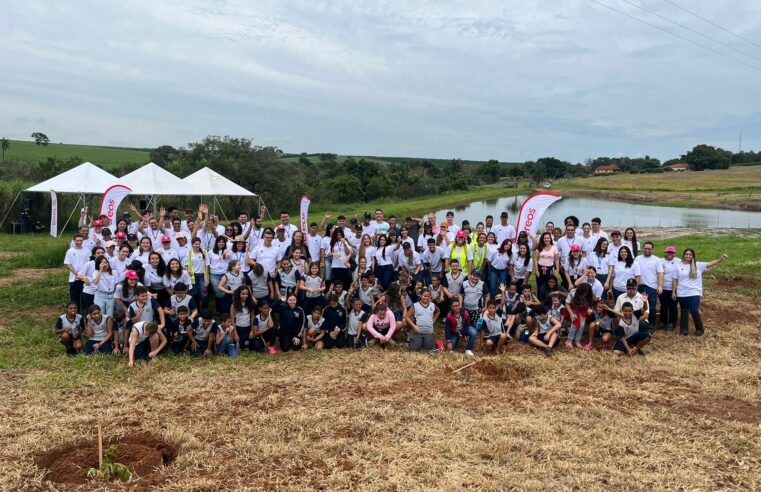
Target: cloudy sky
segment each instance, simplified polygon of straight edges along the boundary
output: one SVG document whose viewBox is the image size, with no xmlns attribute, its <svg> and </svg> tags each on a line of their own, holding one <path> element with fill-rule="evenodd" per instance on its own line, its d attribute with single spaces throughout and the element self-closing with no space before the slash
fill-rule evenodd
<svg viewBox="0 0 761 492">
<path fill-rule="evenodd" d="M 666 160 L 701 142 L 736 149 L 741 127 L 744 149 L 761 150 L 761 0 L 671 0 L 758 44 L 752 44 L 699 20 L 664 0 L 595 0 L 737 59 L 731 60 L 603 7 L 591 0 L 339 1 L 168 0 L 36 2 L 5 0 L 0 18 L 0 135 L 26 140 L 33 131 L 44 131 L 56 142 L 133 146 L 182 145 L 210 134 L 252 137 L 257 144 L 278 146 L 286 151 L 523 161 L 549 155 L 577 162 L 599 155 L 652 155 Z M 689 27 L 698 33 L 679 28 L 666 18 Z M 632 3 L 652 11 L 664 18 L 637 9 Z"/>
</svg>

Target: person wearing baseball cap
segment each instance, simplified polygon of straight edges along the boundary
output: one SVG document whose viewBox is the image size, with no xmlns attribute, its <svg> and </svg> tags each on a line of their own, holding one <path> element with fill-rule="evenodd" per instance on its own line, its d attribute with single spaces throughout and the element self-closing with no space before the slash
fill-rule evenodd
<svg viewBox="0 0 761 492">
<path fill-rule="evenodd" d="M 463 231 L 457 231 L 454 242 L 450 246 L 448 257 L 449 261 L 457 259 L 464 272 L 469 273 L 473 270 L 473 252 L 467 243 L 467 234 Z M 442 223 L 441 228 L 442 232 L 447 227 L 446 223 Z"/>
<path fill-rule="evenodd" d="M 123 274 L 124 277 L 122 281 L 117 284 L 114 294 L 115 307 L 115 311 L 129 312 L 128 311 L 130 304 L 137 300 L 137 296 L 135 290 L 137 286 L 141 286 L 140 279 L 140 269 L 142 269 L 142 265 L 138 260 L 137 262 L 139 269 L 133 269 L 134 265 L 129 265 Z"/>
<path fill-rule="evenodd" d="M 568 289 L 573 289 L 577 280 L 584 275 L 588 262 L 582 255 L 582 246 L 579 244 L 572 244 L 570 247 L 570 251 L 564 267 L 561 271 L 566 281 L 564 286 Z"/>
<path fill-rule="evenodd" d="M 168 264 L 170 259 L 174 258 L 178 258 L 177 252 L 172 246 L 172 239 L 169 235 L 164 235 L 161 239 L 161 248 L 157 252 L 161 255 L 163 259 L 165 264 Z"/>
<path fill-rule="evenodd" d="M 627 302 L 632 304 L 635 315 L 639 317 L 642 311 L 644 306 L 647 302 L 647 296 L 637 292 L 638 284 L 637 280 L 634 278 L 629 278 L 626 282 L 626 291 L 618 296 L 616 298 L 614 310 L 620 312 L 624 303 Z"/>
<path fill-rule="evenodd" d="M 674 331 L 677 320 L 677 301 L 672 297 L 673 277 L 679 261 L 676 257 L 677 249 L 673 246 L 667 246 L 664 251 L 664 257 L 660 259 L 663 269 L 663 284 L 661 293 L 659 294 L 660 310 L 659 326 L 664 328 L 668 331 Z"/>
<path fill-rule="evenodd" d="M 188 254 L 190 250 L 190 245 L 188 244 L 187 235 L 185 232 L 181 231 L 174 234 L 174 242 L 173 246 L 176 251 L 181 264 L 185 269 L 187 266 L 187 260 Z"/>
<path fill-rule="evenodd" d="M 621 232 L 618 230 L 613 230 L 610 235 L 610 240 L 608 248 L 608 252 L 609 262 L 614 262 L 618 257 L 618 253 L 623 244 Z"/>
</svg>

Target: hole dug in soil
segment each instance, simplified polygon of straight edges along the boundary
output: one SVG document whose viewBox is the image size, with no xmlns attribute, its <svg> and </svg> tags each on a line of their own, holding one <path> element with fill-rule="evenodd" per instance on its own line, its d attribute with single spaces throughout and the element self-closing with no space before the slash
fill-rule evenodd
<svg viewBox="0 0 761 492">
<path fill-rule="evenodd" d="M 178 452 L 176 447 L 149 433 L 141 433 L 103 441 L 104 453 L 113 444 L 117 445 L 116 456 L 112 461 L 120 463 L 128 467 L 133 474 L 133 479 L 150 477 L 160 466 L 170 464 L 177 456 Z M 83 484 L 88 482 L 87 473 L 89 469 L 98 467 L 98 446 L 97 439 L 89 439 L 66 445 L 60 446 L 36 456 L 34 460 L 38 467 L 47 471 L 46 480 L 58 483 Z"/>
</svg>

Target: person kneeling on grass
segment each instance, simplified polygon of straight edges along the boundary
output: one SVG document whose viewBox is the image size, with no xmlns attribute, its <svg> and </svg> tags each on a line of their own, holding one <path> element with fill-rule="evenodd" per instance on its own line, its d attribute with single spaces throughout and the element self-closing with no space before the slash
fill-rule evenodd
<svg viewBox="0 0 761 492">
<path fill-rule="evenodd" d="M 239 340 L 239 336 L 237 331 L 233 325 L 232 320 L 229 315 L 223 313 L 220 317 L 220 327 L 216 334 L 217 355 L 227 355 L 231 357 L 237 357 L 238 353 Z"/>
<path fill-rule="evenodd" d="M 258 303 L 259 308 L 259 312 L 255 317 L 251 332 L 249 335 L 251 350 L 262 351 L 266 349 L 270 355 L 276 354 L 275 342 L 276 330 L 274 330 L 274 323 L 272 319 L 270 306 L 268 301 L 263 300 Z"/>
<path fill-rule="evenodd" d="M 509 336 L 504 330 L 505 321 L 501 311 L 497 312 L 497 303 L 493 300 L 488 300 L 486 308 L 482 316 L 483 325 L 486 330 L 485 338 L 486 347 L 490 349 L 494 349 L 497 355 L 504 353 L 504 346 Z"/>
<path fill-rule="evenodd" d="M 82 345 L 81 334 L 84 329 L 84 321 L 82 316 L 77 313 L 78 307 L 76 303 L 71 302 L 66 305 L 66 312 L 58 318 L 54 329 L 59 338 L 60 343 L 64 345 L 67 355 L 75 355 L 82 350 Z"/>
<path fill-rule="evenodd" d="M 89 308 L 85 328 L 85 334 L 88 339 L 85 345 L 85 354 L 89 355 L 96 353 L 110 354 L 112 350 L 113 328 L 113 321 L 111 317 L 107 315 L 103 316 L 101 308 L 98 304 L 94 304 Z"/>
<path fill-rule="evenodd" d="M 307 333 L 305 345 L 306 348 L 315 346 L 317 342 L 323 338 L 324 334 L 322 331 L 322 326 L 325 320 L 322 316 L 323 309 L 318 305 L 314 305 L 311 315 L 307 319 Z"/>
<path fill-rule="evenodd" d="M 477 335 L 476 329 L 469 322 L 469 312 L 462 309 L 462 304 L 458 298 L 454 298 L 451 302 L 450 306 L 450 310 L 445 319 L 445 336 L 447 340 L 447 349 L 451 352 L 456 348 L 459 342 L 460 338 L 467 338 L 467 342 L 465 354 L 470 357 L 474 356 L 473 350 Z"/>
<path fill-rule="evenodd" d="M 277 307 L 280 315 L 280 326 L 278 332 L 278 337 L 280 342 L 281 350 L 286 352 L 303 348 L 303 338 L 305 338 L 305 329 L 306 317 L 302 309 L 297 306 L 297 298 L 295 293 L 287 293 L 286 302 L 282 303 L 278 303 Z"/>
<path fill-rule="evenodd" d="M 213 351 L 213 347 L 216 340 L 216 335 L 218 331 L 218 326 L 214 321 L 214 311 L 207 308 L 201 314 L 200 318 L 193 321 L 191 326 L 187 329 L 186 333 L 189 341 L 189 347 L 192 355 L 197 356 L 203 355 L 208 356 L 212 355 Z"/>
<path fill-rule="evenodd" d="M 325 319 L 321 326 L 321 333 L 315 337 L 315 348 L 318 349 L 338 347 L 341 348 L 345 345 L 345 333 L 347 322 L 347 316 L 344 307 L 339 304 L 339 296 L 334 293 L 329 295 L 328 302 L 328 306 L 323 310 L 322 317 Z"/>
<path fill-rule="evenodd" d="M 129 355 L 128 366 L 133 367 L 136 360 L 155 360 L 166 345 L 167 340 L 163 333 L 155 322 L 140 321 L 132 325 L 129 341 Z"/>
<path fill-rule="evenodd" d="M 396 329 L 396 320 L 393 312 L 389 309 L 385 302 L 380 302 L 375 306 L 375 311 L 368 319 L 366 325 L 367 332 L 380 344 L 381 349 L 385 350 L 387 343 L 394 343 L 392 339 L 394 333 Z"/>
<path fill-rule="evenodd" d="M 645 355 L 641 348 L 651 342 L 650 328 L 649 324 L 646 320 L 648 315 L 648 303 L 645 298 L 643 309 L 638 318 L 631 303 L 624 301 L 621 312 L 614 311 L 613 313 L 617 319 L 615 331 L 617 340 L 613 348 L 614 353 L 618 356 L 626 354 L 630 356 L 641 355 Z"/>
<path fill-rule="evenodd" d="M 614 332 L 613 327 L 613 320 L 611 316 L 612 311 L 608 306 L 604 300 L 600 299 L 596 302 L 596 306 L 591 318 L 593 320 L 589 326 L 589 345 L 591 346 L 595 334 L 599 332 L 602 343 L 601 350 L 612 350 L 611 340 Z"/>
<path fill-rule="evenodd" d="M 560 322 L 550 316 L 545 306 L 538 306 L 532 309 L 532 313 L 528 318 L 527 326 L 533 332 L 529 338 L 529 343 L 534 346 L 543 349 L 548 356 L 552 355 L 554 346 L 558 340 L 558 332 L 561 326 Z"/>
<path fill-rule="evenodd" d="M 347 323 L 346 348 L 352 348 L 359 349 L 367 346 L 366 337 L 364 333 L 367 321 L 369 317 L 368 309 L 362 297 L 358 296 L 352 300 L 352 308 L 347 315 Z"/>
</svg>

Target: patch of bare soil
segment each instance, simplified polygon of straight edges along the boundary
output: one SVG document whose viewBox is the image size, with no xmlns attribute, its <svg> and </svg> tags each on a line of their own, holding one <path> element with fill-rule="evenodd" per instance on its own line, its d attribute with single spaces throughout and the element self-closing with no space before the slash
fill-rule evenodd
<svg viewBox="0 0 761 492">
<path fill-rule="evenodd" d="M 17 281 L 22 281 L 32 279 L 37 277 L 42 276 L 50 272 L 60 271 L 58 269 L 15 269 L 12 276 L 8 277 L 0 278 L 0 286 L 7 285 Z"/>
<path fill-rule="evenodd" d="M 56 483 L 84 484 L 88 482 L 87 473 L 89 469 L 98 467 L 98 447 L 97 440 L 89 439 L 58 447 L 36 456 L 34 460 L 38 467 L 47 470 L 46 479 Z M 170 464 L 177 456 L 178 450 L 163 440 L 149 433 L 141 433 L 127 436 L 104 443 L 104 450 L 113 444 L 117 446 L 116 457 L 112 460 L 126 466 L 136 475 L 142 479 L 149 477 L 161 466 Z"/>
<path fill-rule="evenodd" d="M 522 380 L 529 377 L 530 373 L 527 369 L 486 359 L 481 359 L 471 366 L 464 369 L 453 375 L 462 373 L 477 374 L 491 380 L 506 382 L 510 381 L 513 382 Z M 452 367 L 451 370 L 459 369 L 459 367 Z"/>
<path fill-rule="evenodd" d="M 701 416 L 722 421 L 731 420 L 751 424 L 761 424 L 761 404 L 756 404 L 728 396 L 717 397 L 717 396 L 701 394 L 697 390 L 693 391 L 680 390 L 668 395 L 664 395 L 657 401 L 647 401 L 646 404 L 650 407 L 666 408 L 671 412 L 676 412 L 683 415 Z"/>
</svg>

